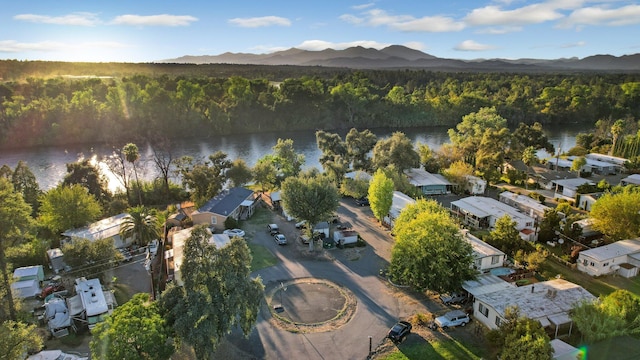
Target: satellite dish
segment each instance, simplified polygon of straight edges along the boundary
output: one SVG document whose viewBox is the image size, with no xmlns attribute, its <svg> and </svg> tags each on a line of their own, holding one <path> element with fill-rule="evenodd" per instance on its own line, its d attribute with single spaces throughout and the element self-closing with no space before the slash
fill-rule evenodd
<svg viewBox="0 0 640 360">
<path fill-rule="evenodd" d="M 558 241 L 556 241 L 560 244 L 563 244 L 564 243 L 564 239 L 558 239 Z"/>
</svg>

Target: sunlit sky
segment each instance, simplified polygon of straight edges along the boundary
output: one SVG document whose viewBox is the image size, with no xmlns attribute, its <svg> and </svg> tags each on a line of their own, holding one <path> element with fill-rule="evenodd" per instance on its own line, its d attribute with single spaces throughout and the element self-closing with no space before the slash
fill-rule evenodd
<svg viewBox="0 0 640 360">
<path fill-rule="evenodd" d="M 1 0 L 0 15 L 0 59 L 111 62 L 150 62 L 188 55 L 218 55 L 226 52 L 269 53 L 294 47 L 307 50 L 342 49 L 356 45 L 380 49 L 390 45 L 404 45 L 438 57 L 462 59 L 493 58 L 528 58 L 551 59 L 566 57 L 584 57 L 597 54 L 622 55 L 640 53 L 640 1 L 612 0 L 550 0 L 546 1 L 500 0 L 452 1 L 389 0 L 354 2 L 332 0 L 214 1 L 121 0 L 99 1 L 38 0 L 24 1 Z"/>
</svg>

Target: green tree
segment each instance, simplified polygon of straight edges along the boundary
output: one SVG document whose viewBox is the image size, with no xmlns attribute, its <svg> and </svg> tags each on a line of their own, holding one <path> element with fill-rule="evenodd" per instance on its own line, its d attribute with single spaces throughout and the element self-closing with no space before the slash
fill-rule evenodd
<svg viewBox="0 0 640 360">
<path fill-rule="evenodd" d="M 392 180 L 388 178 L 382 170 L 377 170 L 369 184 L 368 196 L 371 210 L 376 218 L 377 219 L 382 222 L 384 217 L 388 215 L 392 205 L 394 186 L 394 184 Z"/>
<path fill-rule="evenodd" d="M 28 353 L 38 352 L 43 346 L 43 340 L 37 331 L 37 326 L 32 324 L 30 325 L 20 322 L 10 321 L 4 321 L 0 326 L 0 354 L 2 354 L 2 359 L 13 360 L 24 360 Z"/>
<path fill-rule="evenodd" d="M 135 294 L 133 298 L 116 309 L 104 322 L 98 323 L 92 331 L 92 338 L 90 344 L 92 358 L 112 360 L 128 359 L 132 360 L 143 359 L 169 359 L 175 350 L 169 342 L 170 329 L 162 316 L 157 302 L 151 302 L 149 294 Z"/>
<path fill-rule="evenodd" d="M 469 164 L 462 161 L 456 161 L 443 171 L 443 175 L 450 181 L 455 184 L 458 184 L 460 188 L 464 189 L 467 182 L 467 177 L 473 174 L 473 167 Z"/>
<path fill-rule="evenodd" d="M 420 159 L 420 163 L 424 168 L 427 171 L 431 173 L 437 173 L 440 169 L 440 165 L 437 157 L 433 150 L 427 145 L 429 144 L 424 144 L 418 143 L 417 147 L 417 151 L 419 155 Z"/>
<path fill-rule="evenodd" d="M 251 329 L 257 318 L 260 303 L 263 297 L 263 286 L 260 278 L 250 278 L 251 254 L 245 241 L 235 236 L 228 245 L 219 248 L 208 242 L 211 236 L 206 226 L 195 226 L 184 247 L 184 261 L 181 268 L 182 287 L 170 287 L 161 296 L 161 307 L 167 314 L 168 321 L 175 331 L 175 335 L 193 348 L 198 359 L 212 359 L 220 341 L 226 335 L 238 324 L 246 336 L 250 333 Z"/>
<path fill-rule="evenodd" d="M 377 169 L 383 169 L 389 166 L 394 165 L 397 170 L 401 172 L 410 168 L 414 168 L 419 166 L 420 157 L 414 148 L 413 144 L 409 138 L 402 132 L 394 132 L 390 138 L 379 140 L 373 148 L 373 166 Z"/>
<path fill-rule="evenodd" d="M 247 164 L 243 159 L 237 159 L 232 162 L 230 168 L 226 172 L 226 177 L 230 180 L 233 187 L 239 187 L 243 186 L 248 183 L 253 179 L 253 175 L 250 168 Z"/>
<path fill-rule="evenodd" d="M 625 239 L 631 239 L 640 236 L 640 188 L 626 186 L 618 193 L 606 193 L 594 203 L 590 212 L 590 216 L 593 220 L 593 228 L 606 236 L 608 241 L 612 242 Z"/>
<path fill-rule="evenodd" d="M 553 357 L 553 349 L 550 343 L 550 339 L 540 322 L 520 315 L 519 311 L 517 307 L 508 307 L 505 311 L 505 319 L 501 321 L 498 329 L 491 330 L 487 336 L 490 342 L 498 348 L 499 358 L 512 360 L 529 359 L 540 359 L 551 360 Z"/>
<path fill-rule="evenodd" d="M 311 176 L 307 177 L 290 177 L 286 179 L 282 185 L 282 200 L 283 206 L 286 212 L 300 221 L 305 221 L 312 226 L 321 221 L 328 219 L 335 212 L 339 205 L 339 194 L 335 185 L 325 176 Z M 312 251 L 313 243 L 310 241 L 309 246 Z"/>
<path fill-rule="evenodd" d="M 509 256 L 512 257 L 516 254 L 517 250 L 525 248 L 525 242 L 520 237 L 519 232 L 516 228 L 517 223 L 511 219 L 508 215 L 504 215 L 496 221 L 494 228 L 490 233 L 486 241 L 504 252 Z"/>
<path fill-rule="evenodd" d="M 63 231 L 84 226 L 98 219 L 102 211 L 101 207 L 97 200 L 92 195 L 88 193 L 87 189 L 79 185 L 65 186 L 61 185 L 48 191 L 41 196 L 40 222 L 55 234 L 59 234 Z"/>
<path fill-rule="evenodd" d="M 111 196 L 108 189 L 108 183 L 106 177 L 101 172 L 98 167 L 92 164 L 87 158 L 74 163 L 66 164 L 67 172 L 62 182 L 62 186 L 70 186 L 76 184 L 80 185 L 87 189 L 89 193 L 102 203 L 109 201 Z"/>
<path fill-rule="evenodd" d="M 106 271 L 112 268 L 115 262 L 123 260 L 122 255 L 114 248 L 114 239 L 110 238 L 98 239 L 93 241 L 86 239 L 75 238 L 61 246 L 61 249 L 64 254 L 65 263 L 73 268 L 76 277 L 80 277 L 93 278 L 98 277 L 105 282 L 110 280 L 107 276 Z"/>
<path fill-rule="evenodd" d="M 183 157 L 179 162 L 178 166 L 183 179 L 183 184 L 191 193 L 191 199 L 199 206 L 220 193 L 224 184 L 227 180 L 226 173 L 231 166 L 231 161 L 227 159 L 227 154 L 221 151 L 217 152 L 209 156 L 208 160 L 202 163 L 193 164 L 193 159 L 189 157 Z"/>
<path fill-rule="evenodd" d="M 161 234 L 160 233 L 161 224 L 158 219 L 156 211 L 142 206 L 137 206 L 127 210 L 128 215 L 124 218 L 120 228 L 120 235 L 122 239 L 126 239 L 133 238 L 134 242 L 141 246 L 145 246 L 154 239 L 159 239 Z"/>
<path fill-rule="evenodd" d="M 503 128 L 499 130 L 489 129 L 484 132 L 483 137 L 477 149 L 475 160 L 476 167 L 486 180 L 496 180 L 500 177 L 502 165 L 504 164 L 505 158 L 505 151 L 504 144 L 508 143 L 510 135 L 508 128 Z"/>
<path fill-rule="evenodd" d="M 392 279 L 402 284 L 409 285 L 421 291 L 428 289 L 440 292 L 444 292 L 457 290 L 463 282 L 475 278 L 476 272 L 472 266 L 474 260 L 471 245 L 463 239 L 458 226 L 445 209 L 432 200 L 424 200 L 420 199 L 414 204 L 407 206 L 395 221 L 394 230 L 396 241 L 392 249 L 392 254 L 389 269 L 389 273 Z"/>
<path fill-rule="evenodd" d="M 256 184 L 260 186 L 261 191 L 265 191 L 270 190 L 275 186 L 276 180 L 276 168 L 270 160 L 266 158 L 262 158 L 257 161 L 252 170 L 253 178 Z"/>
<path fill-rule="evenodd" d="M 273 148 L 273 155 L 272 160 L 277 172 L 277 183 L 280 183 L 290 176 L 297 176 L 305 162 L 305 158 L 303 154 L 296 153 L 294 148 L 292 139 L 285 139 L 287 140 L 278 139 L 276 144 Z"/>
<path fill-rule="evenodd" d="M 6 178 L 0 178 L 0 270 L 2 279 L 2 283 L 0 287 L 6 289 L 5 301 L 0 306 L 0 320 L 17 320 L 16 315 L 16 309 L 12 293 L 10 290 L 10 281 L 9 274 L 13 271 L 9 267 L 6 254 L 8 249 L 21 243 L 28 239 L 30 232 L 34 225 L 33 218 L 31 218 L 31 208 L 24 200 L 21 194 L 15 191 L 11 183 Z"/>
<path fill-rule="evenodd" d="M 138 191 L 138 195 L 139 205 L 142 205 L 142 198 L 140 184 L 138 177 L 136 162 L 140 159 L 140 155 L 139 150 L 136 144 L 132 143 L 128 143 L 123 147 L 122 152 L 127 162 L 132 164 L 136 181 Z"/>
<path fill-rule="evenodd" d="M 613 125 L 611 126 L 612 144 L 609 153 L 609 155 L 613 155 L 614 151 L 615 151 L 618 144 L 618 141 L 623 134 L 625 130 L 626 124 L 625 120 L 620 119 L 615 121 Z"/>
<path fill-rule="evenodd" d="M 19 160 L 11 176 L 11 181 L 15 190 L 23 195 L 24 200 L 32 207 L 32 215 L 36 215 L 38 211 L 39 205 L 38 199 L 41 194 L 41 192 L 35 176 L 26 163 L 21 160 Z"/>
<path fill-rule="evenodd" d="M 377 136 L 368 129 L 360 131 L 352 127 L 345 137 L 345 143 L 347 150 L 348 160 L 353 170 L 371 171 L 371 160 L 369 156 L 377 142 Z"/>
<path fill-rule="evenodd" d="M 534 150 L 543 149 L 552 155 L 555 151 L 554 146 L 549 141 L 540 123 L 537 122 L 531 125 L 520 123 L 517 129 L 513 133 L 512 140 L 510 144 L 511 150 L 515 155 L 521 154 L 528 147 L 533 147 Z"/>
<path fill-rule="evenodd" d="M 522 159 L 523 163 L 527 166 L 527 171 L 525 183 L 525 187 L 528 188 L 530 170 L 531 166 L 537 163 L 538 161 L 536 150 L 533 146 L 529 146 L 524 149 L 524 150 L 522 154 Z"/>
<path fill-rule="evenodd" d="M 465 161 L 471 164 L 477 164 L 476 159 L 476 155 L 480 148 L 480 144 L 485 137 L 485 133 L 489 131 L 496 133 L 507 128 L 507 121 L 497 113 L 496 108 L 482 108 L 477 112 L 471 113 L 463 117 L 461 122 L 457 124 L 455 129 L 449 129 L 448 132 L 450 139 L 454 146 L 462 150 Z M 507 143 L 502 143 L 502 147 L 501 151 L 504 152 L 504 145 Z"/>
<path fill-rule="evenodd" d="M 594 342 L 614 337 L 627 335 L 636 336 L 640 333 L 640 298 L 629 291 L 620 289 L 608 295 L 600 297 L 599 301 L 585 301 L 574 307 L 570 314 L 571 318 L 582 335 L 587 342 Z"/>
<path fill-rule="evenodd" d="M 581 156 L 576 158 L 572 161 L 572 164 L 570 169 L 571 171 L 575 171 L 578 177 L 580 177 L 581 170 L 587 163 L 586 158 Z"/>
<path fill-rule="evenodd" d="M 547 241 L 553 241 L 556 237 L 556 232 L 560 230 L 560 223 L 561 219 L 560 215 L 556 209 L 547 209 L 544 213 L 544 217 L 540 221 L 539 225 L 538 240 L 544 243 Z"/>
</svg>

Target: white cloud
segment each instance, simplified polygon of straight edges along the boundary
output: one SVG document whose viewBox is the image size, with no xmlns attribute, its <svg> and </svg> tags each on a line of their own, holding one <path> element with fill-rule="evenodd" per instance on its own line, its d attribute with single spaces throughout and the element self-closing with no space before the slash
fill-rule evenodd
<svg viewBox="0 0 640 360">
<path fill-rule="evenodd" d="M 118 16 L 111 21 L 112 24 L 122 25 L 145 26 L 169 26 L 173 27 L 180 26 L 188 26 L 193 22 L 198 21 L 198 18 L 186 15 L 173 15 L 167 14 L 144 16 L 127 14 L 129 15 L 122 15 Z"/>
<path fill-rule="evenodd" d="M 614 9 L 602 7 L 590 7 L 578 9 L 572 12 L 567 19 L 560 24 L 561 27 L 568 27 L 584 25 L 595 25 L 618 26 L 631 25 L 640 23 L 640 5 L 629 5 Z"/>
<path fill-rule="evenodd" d="M 518 26 L 502 26 L 500 27 L 493 27 L 481 29 L 477 31 L 476 32 L 476 33 L 483 34 L 498 35 L 516 32 L 519 32 L 523 30 L 523 28 Z"/>
<path fill-rule="evenodd" d="M 6 40 L 4 41 L 0 41 L 0 52 L 11 53 L 29 51 L 45 52 L 64 51 L 68 51 L 82 49 L 84 50 L 92 48 L 97 48 L 101 49 L 108 48 L 125 48 L 130 46 L 125 44 L 114 42 L 95 42 L 73 43 L 68 43 L 48 41 L 29 43 L 22 43 L 12 40 Z"/>
<path fill-rule="evenodd" d="M 361 46 L 367 48 L 371 48 L 380 49 L 393 45 L 388 43 L 382 43 L 374 41 L 367 41 L 367 40 L 347 42 L 342 42 L 338 43 L 320 40 L 306 40 L 299 45 L 295 46 L 296 48 L 313 51 L 318 51 L 323 50 L 329 48 L 336 50 L 340 50 L 345 49 L 350 47 Z"/>
<path fill-rule="evenodd" d="M 255 28 L 260 27 L 275 26 L 273 25 L 282 26 L 290 26 L 291 22 L 289 19 L 281 17 L 273 16 L 263 16 L 265 17 L 241 18 L 237 18 L 229 19 L 228 22 L 234 25 L 241 27 Z"/>
<path fill-rule="evenodd" d="M 491 45 L 481 44 L 476 42 L 472 40 L 466 40 L 461 43 L 455 46 L 454 49 L 460 51 L 483 51 L 495 49 L 496 47 Z"/>
<path fill-rule="evenodd" d="M 16 20 L 38 23 L 61 25 L 86 26 L 93 26 L 101 23 L 96 14 L 83 12 L 79 12 L 57 17 L 52 16 L 31 14 L 20 14 L 13 17 Z"/>
<path fill-rule="evenodd" d="M 366 4 L 355 5 L 350 8 L 352 8 L 356 10 L 363 10 L 367 8 L 373 7 L 376 4 L 372 3 L 364 3 Z"/>
<path fill-rule="evenodd" d="M 465 24 L 450 17 L 442 16 L 427 16 L 419 18 L 409 15 L 391 15 L 385 11 L 380 9 L 372 9 L 362 13 L 361 16 L 347 14 L 343 15 L 338 18 L 349 23 L 359 25 L 364 25 L 374 27 L 385 26 L 391 29 L 406 32 L 440 32 L 459 31 L 465 28 Z"/>
<path fill-rule="evenodd" d="M 561 19 L 564 15 L 552 7 L 546 6 L 543 4 L 534 4 L 512 10 L 503 10 L 498 6 L 488 6 L 481 8 L 475 9 L 464 18 L 468 24 L 476 26 L 511 25 L 515 26 L 525 24 L 532 24 Z"/>
<path fill-rule="evenodd" d="M 418 42 L 407 42 L 402 44 L 404 46 L 415 50 L 424 51 L 428 50 L 428 45 L 427 47 L 424 43 Z"/>
</svg>

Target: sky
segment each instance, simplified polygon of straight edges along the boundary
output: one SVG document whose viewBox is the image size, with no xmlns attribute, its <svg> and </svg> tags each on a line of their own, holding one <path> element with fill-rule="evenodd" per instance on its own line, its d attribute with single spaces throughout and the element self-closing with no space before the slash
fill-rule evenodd
<svg viewBox="0 0 640 360">
<path fill-rule="evenodd" d="M 420 0 L 382 0 L 367 2 L 336 0 L 286 0 L 220 1 L 118 0 L 100 1 L 38 0 L 18 1 L 0 0 L 0 59 L 105 62 L 151 62 L 191 55 L 218 55 L 226 52 L 263 54 L 294 48 L 309 50 L 340 49 L 356 46 L 380 49 L 392 45 L 403 45 L 438 57 L 455 59 L 520 58 L 553 59 L 608 54 L 617 56 L 640 53 L 640 1 L 616 0 L 456 0 L 442 1 Z"/>
</svg>

